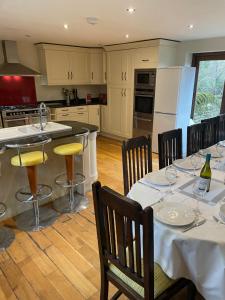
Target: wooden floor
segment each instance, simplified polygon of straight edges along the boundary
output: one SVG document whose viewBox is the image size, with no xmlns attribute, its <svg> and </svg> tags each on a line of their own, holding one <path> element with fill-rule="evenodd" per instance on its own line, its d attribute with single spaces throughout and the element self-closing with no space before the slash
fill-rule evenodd
<svg viewBox="0 0 225 300">
<path fill-rule="evenodd" d="M 16 230 L 16 239 L 7 251 L 0 253 L 0 300 L 9 299 L 31 300 L 39 299 L 54 300 L 63 299 L 68 300 L 77 299 L 99 299 L 100 279 L 97 243 L 91 193 L 89 193 L 90 203 L 90 207 L 86 210 L 79 214 L 61 216 L 53 226 L 39 232 L 27 233 Z M 97 143 L 97 154 L 99 178 L 103 185 L 107 185 L 120 192 L 123 192 L 122 178 L 121 155 L 120 143 L 99 136 Z M 110 285 L 110 296 L 116 289 Z M 157 159 L 155 156 L 154 163 L 154 168 L 157 168 Z M 13 226 L 13 220 L 8 220 L 7 224 Z"/>
</svg>

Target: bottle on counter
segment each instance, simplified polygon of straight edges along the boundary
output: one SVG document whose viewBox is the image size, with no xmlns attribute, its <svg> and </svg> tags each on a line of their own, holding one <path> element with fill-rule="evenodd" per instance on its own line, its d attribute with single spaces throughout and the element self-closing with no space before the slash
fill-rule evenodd
<svg viewBox="0 0 225 300">
<path fill-rule="evenodd" d="M 210 188 L 211 178 L 211 171 L 210 164 L 211 154 L 207 154 L 206 156 L 206 160 L 204 165 L 201 170 L 200 174 L 199 189 L 202 190 L 206 190 L 206 192 L 209 192 Z"/>
</svg>

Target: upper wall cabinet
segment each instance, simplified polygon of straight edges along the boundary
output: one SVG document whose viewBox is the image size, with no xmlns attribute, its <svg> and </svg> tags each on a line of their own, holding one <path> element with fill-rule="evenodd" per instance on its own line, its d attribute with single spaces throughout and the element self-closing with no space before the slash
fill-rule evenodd
<svg viewBox="0 0 225 300">
<path fill-rule="evenodd" d="M 102 84 L 104 83 L 103 64 L 103 51 L 95 53 L 93 51 L 89 54 L 90 68 L 90 83 L 93 84 Z"/>
<path fill-rule="evenodd" d="M 126 86 L 131 84 L 133 80 L 132 63 L 132 51 L 113 51 L 107 53 L 107 83 L 110 85 L 122 85 Z"/>
<path fill-rule="evenodd" d="M 102 49 L 96 49 L 73 47 L 42 44 L 38 45 L 39 57 L 42 75 L 43 75 L 43 83 L 50 85 L 62 85 L 85 84 L 104 84 L 103 77 L 103 53 Z"/>
</svg>

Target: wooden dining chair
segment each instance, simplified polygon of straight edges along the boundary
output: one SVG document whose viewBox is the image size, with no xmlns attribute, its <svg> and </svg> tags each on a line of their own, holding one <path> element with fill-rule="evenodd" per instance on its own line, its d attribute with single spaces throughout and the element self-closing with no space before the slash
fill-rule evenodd
<svg viewBox="0 0 225 300">
<path fill-rule="evenodd" d="M 195 293 L 195 288 L 191 281 L 184 279 L 172 280 L 164 273 L 159 265 L 154 262 L 154 245 L 153 222 L 153 210 L 150 206 L 143 210 L 140 204 L 126 197 L 121 195 L 107 187 L 102 187 L 99 181 L 92 185 L 96 223 L 98 242 L 100 260 L 101 278 L 101 283 L 100 300 L 108 300 L 108 295 L 109 281 L 118 288 L 118 292 L 111 299 L 118 299 L 121 294 L 125 294 L 128 298 L 138 300 L 169 299 L 179 291 L 187 286 L 189 290 L 188 299 L 193 300 Z M 130 230 L 126 231 L 127 227 Z"/>
<path fill-rule="evenodd" d="M 127 195 L 132 185 L 141 178 L 148 173 L 152 171 L 152 157 L 151 144 L 151 140 L 150 136 L 142 136 L 138 137 L 132 138 L 122 142 L 122 157 L 123 173 L 124 191 L 124 195 Z"/>
<path fill-rule="evenodd" d="M 170 131 L 169 131 L 158 134 L 158 142 L 159 162 L 159 169 L 163 168 L 173 163 L 174 160 L 182 158 L 182 129 L 175 129 Z"/>
<path fill-rule="evenodd" d="M 204 128 L 204 142 L 203 140 L 204 146 L 203 144 L 204 148 L 205 148 L 209 147 L 219 142 L 220 139 L 219 134 L 220 117 L 219 116 L 211 118 L 202 120 L 201 123 L 203 124 Z"/>
<path fill-rule="evenodd" d="M 200 123 L 199 123 L 187 127 L 187 156 L 191 155 L 198 152 L 199 150 L 204 148 L 204 124 Z"/>
<path fill-rule="evenodd" d="M 220 141 L 224 141 L 225 139 L 225 114 L 221 114 L 219 118 L 219 139 Z"/>
</svg>

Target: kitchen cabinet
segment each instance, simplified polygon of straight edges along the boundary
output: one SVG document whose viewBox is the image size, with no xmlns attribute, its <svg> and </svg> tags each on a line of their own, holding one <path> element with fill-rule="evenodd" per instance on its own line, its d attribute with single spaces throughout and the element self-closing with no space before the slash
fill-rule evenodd
<svg viewBox="0 0 225 300">
<path fill-rule="evenodd" d="M 91 84 L 101 84 L 105 83 L 103 81 L 103 56 L 102 52 L 98 53 L 91 53 L 89 54 L 90 68 L 90 78 L 89 80 Z"/>
<path fill-rule="evenodd" d="M 88 122 L 89 124 L 98 126 L 100 130 L 100 106 L 98 105 L 89 105 L 88 108 Z"/>
<path fill-rule="evenodd" d="M 102 128 L 101 128 L 103 132 L 125 138 L 130 138 L 132 135 L 132 126 L 133 104 L 133 88 L 127 88 L 115 86 L 108 87 L 108 107 L 102 113 Z"/>
<path fill-rule="evenodd" d="M 65 46 L 53 45 L 42 44 L 38 45 L 38 49 L 40 65 L 42 76 L 42 83 L 50 85 L 62 85 L 85 84 L 104 84 L 103 77 L 103 50 L 95 48 L 91 49 L 85 48 Z"/>
<path fill-rule="evenodd" d="M 82 52 L 75 51 L 71 52 L 68 52 L 69 58 L 69 64 L 70 62 L 69 68 L 70 72 L 70 76 L 69 80 L 70 84 L 83 84 L 88 83 L 89 79 L 89 74 L 88 53 Z"/>
<path fill-rule="evenodd" d="M 76 121 L 94 125 L 98 126 L 100 131 L 100 106 L 98 105 L 83 105 L 85 106 L 70 107 L 56 108 L 52 108 L 51 111 L 52 121 Z"/>
<path fill-rule="evenodd" d="M 130 85 L 133 83 L 133 72 L 132 51 L 113 51 L 107 53 L 107 83 L 110 85 L 121 85 L 125 86 Z"/>
<path fill-rule="evenodd" d="M 159 51 L 158 47 L 147 47 L 145 48 L 139 48 L 135 50 L 134 55 L 134 62 L 135 68 L 155 68 L 158 66 L 159 56 Z"/>
<path fill-rule="evenodd" d="M 47 50 L 45 53 L 46 64 L 46 68 L 48 83 L 51 84 L 68 84 L 69 80 L 69 60 L 68 53 L 64 51 Z"/>
</svg>

